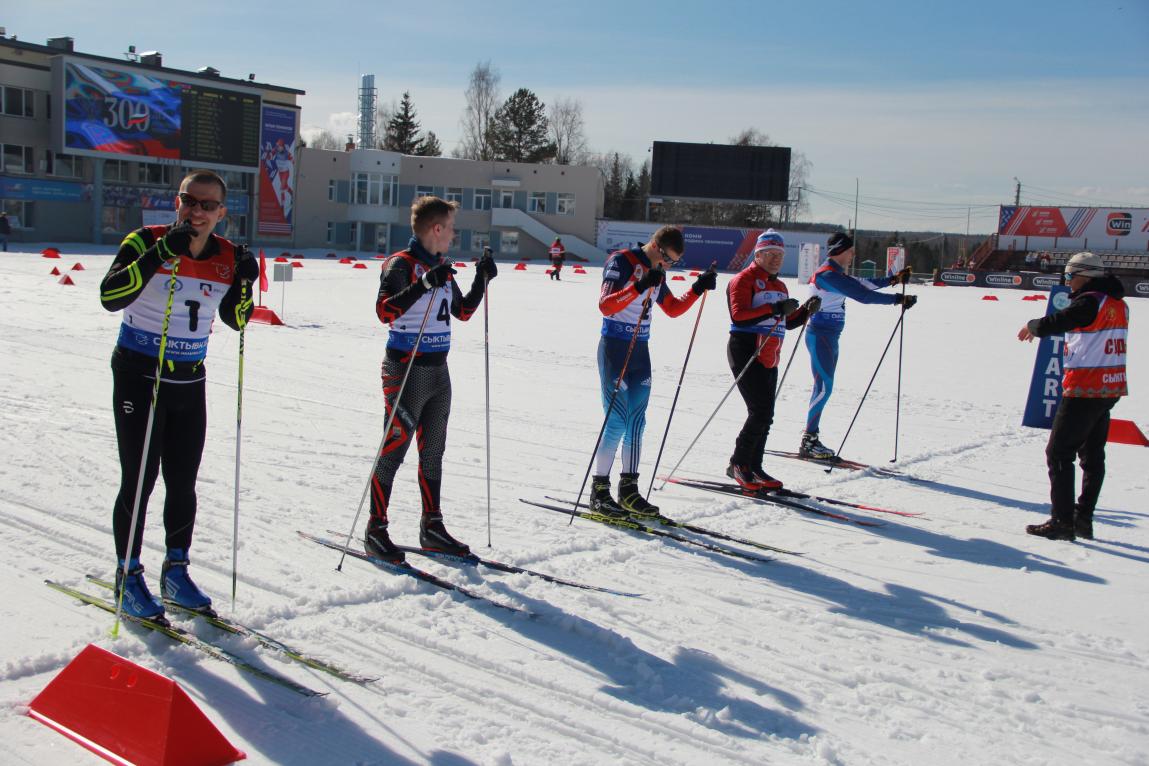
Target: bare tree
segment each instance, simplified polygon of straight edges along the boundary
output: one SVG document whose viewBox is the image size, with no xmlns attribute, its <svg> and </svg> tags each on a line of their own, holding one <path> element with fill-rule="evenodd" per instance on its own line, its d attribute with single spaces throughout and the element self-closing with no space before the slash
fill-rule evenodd
<svg viewBox="0 0 1149 766">
<path fill-rule="evenodd" d="M 453 153 L 455 157 L 468 159 L 489 160 L 493 156 L 489 133 L 492 118 L 500 105 L 499 85 L 501 80 L 501 74 L 488 61 L 477 64 L 471 74 L 469 86 L 465 92 L 466 106 L 461 120 L 462 138 Z"/>
<path fill-rule="evenodd" d="M 729 140 L 730 145 L 743 146 L 775 146 L 775 143 L 770 139 L 769 135 L 752 127 L 743 130 L 738 134 Z"/>
<path fill-rule="evenodd" d="M 562 165 L 578 165 L 587 160 L 588 151 L 581 103 L 575 99 L 555 98 L 549 108 L 549 118 L 550 138 L 556 149 L 555 163 Z"/>
<path fill-rule="evenodd" d="M 328 150 L 343 150 L 343 144 L 331 130 L 323 129 L 316 133 L 307 144 L 310 148 Z"/>
<path fill-rule="evenodd" d="M 789 173 L 788 197 L 790 204 L 782 209 L 782 222 L 791 222 L 809 213 L 809 201 L 805 192 L 812 164 L 801 151 L 792 150 Z M 777 146 L 767 134 L 751 126 L 730 139 L 731 144 L 741 146 Z"/>
</svg>

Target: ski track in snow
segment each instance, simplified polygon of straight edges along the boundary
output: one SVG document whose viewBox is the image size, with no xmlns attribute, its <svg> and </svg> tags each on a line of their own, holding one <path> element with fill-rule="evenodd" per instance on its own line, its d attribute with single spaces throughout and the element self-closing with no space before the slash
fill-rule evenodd
<svg viewBox="0 0 1149 766">
<path fill-rule="evenodd" d="M 30 253 L 0 257 L 0 352 L 7 361 L 0 401 L 0 579 L 0 762 L 101 763 L 24 715 L 27 703 L 88 642 L 176 679 L 254 764 L 686 764 L 1149 763 L 1148 479 L 1143 449 L 1112 444 L 1094 542 L 1048 543 L 1021 531 L 1048 514 L 1043 432 L 1018 426 L 1032 366 L 1033 348 L 1015 341 L 1016 328 L 1045 307 L 1002 289 L 997 303 L 980 303 L 981 290 L 914 287 L 922 300 L 907 317 L 897 478 L 770 457 L 768 469 L 796 490 L 917 513 L 914 519 L 827 505 L 828 510 L 884 524 L 868 528 L 670 484 L 651 498 L 677 520 L 804 552 L 758 564 L 529 507 L 516 499 L 576 495 L 602 418 L 596 365 L 598 272 L 550 283 L 536 264 L 524 273 L 505 267 L 491 287 L 492 548 L 487 547 L 482 311 L 455 327 L 450 369 L 455 386 L 442 493 L 449 526 L 480 555 L 579 581 L 643 594 L 629 599 L 441 561 L 412 559 L 418 567 L 539 615 L 530 620 L 349 559 L 296 537 L 294 530 L 348 529 L 363 493 L 383 421 L 379 374 L 385 331 L 373 315 L 377 273 L 310 258 L 287 287 L 285 329 L 254 325 L 246 337 L 237 619 L 311 654 L 379 680 L 365 688 L 344 683 L 198 621 L 176 620 L 196 635 L 330 696 L 308 701 L 131 625 L 110 639 L 111 618 L 43 587 L 46 577 L 85 587 L 84 574 L 111 575 L 111 505 L 118 481 L 108 363 L 120 316 L 102 311 L 96 293 L 108 250 L 51 261 Z M 201 473 L 193 568 L 223 614 L 230 614 L 237 335 L 219 324 L 209 352 L 209 429 Z M 727 319 L 720 300 L 711 300 L 701 324 L 658 473 L 668 472 L 711 415 L 715 414 L 678 474 L 719 481 L 745 410 L 736 393 L 714 414 L 732 379 L 724 360 Z M 850 304 L 836 386 L 822 426 L 829 447 L 842 438 L 896 317 L 889 308 Z M 693 323 L 694 311 L 675 321 L 656 311 L 651 346 L 653 381 L 640 486 L 648 484 Z M 843 454 L 882 468 L 892 456 L 896 379 L 890 355 L 871 390 Z M 796 449 L 810 383 L 806 354 L 800 348 L 780 396 L 769 447 Z M 1149 377 L 1149 355 L 1136 353 L 1145 302 L 1132 299 L 1131 395 L 1113 413 L 1149 429 L 1143 386 Z M 395 483 L 391 531 L 401 543 L 417 537 L 416 453 L 412 449 Z M 150 500 L 143 559 L 155 580 L 163 554 L 161 480 Z M 74 289 L 58 286 L 49 269 L 83 261 Z M 279 311 L 279 285 L 265 301 Z M 739 545 L 668 530 L 733 548 Z"/>
</svg>

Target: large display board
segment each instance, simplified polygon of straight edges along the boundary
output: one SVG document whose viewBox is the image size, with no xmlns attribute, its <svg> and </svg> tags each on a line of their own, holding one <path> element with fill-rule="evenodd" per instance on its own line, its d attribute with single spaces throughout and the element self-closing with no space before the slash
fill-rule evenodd
<svg viewBox="0 0 1149 766">
<path fill-rule="evenodd" d="M 1144 251 L 1149 249 L 1149 208 L 1052 207 L 1048 206 L 1000 206 L 998 231 L 1000 248 L 1033 249 L 1080 248 L 1084 249 Z"/>
<path fill-rule="evenodd" d="M 651 195 L 667 197 L 762 202 L 788 202 L 788 196 L 791 149 L 786 147 L 743 146 L 655 141 L 653 147 L 651 174 Z"/>
<path fill-rule="evenodd" d="M 189 78 L 180 78 L 138 67 L 119 67 L 62 57 L 52 60 L 57 98 L 53 113 L 60 115 L 56 146 L 58 151 L 91 157 L 128 158 L 138 161 L 171 162 L 220 169 L 250 170 L 260 164 L 260 142 L 261 98 L 258 92 L 237 87 L 222 88 Z"/>
</svg>

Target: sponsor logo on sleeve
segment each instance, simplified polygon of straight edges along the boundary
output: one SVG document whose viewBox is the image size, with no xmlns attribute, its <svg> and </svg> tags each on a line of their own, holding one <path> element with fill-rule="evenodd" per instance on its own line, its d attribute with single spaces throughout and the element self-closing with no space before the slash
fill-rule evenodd
<svg viewBox="0 0 1149 766">
<path fill-rule="evenodd" d="M 1126 236 L 1132 231 L 1132 215 L 1126 212 L 1114 212 L 1108 214 L 1107 218 L 1106 227 L 1107 234 L 1114 236 Z"/>
</svg>

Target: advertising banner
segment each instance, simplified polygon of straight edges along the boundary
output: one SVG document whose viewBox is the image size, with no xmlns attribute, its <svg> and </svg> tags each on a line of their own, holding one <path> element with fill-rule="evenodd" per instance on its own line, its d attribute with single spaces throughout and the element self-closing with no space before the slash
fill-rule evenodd
<svg viewBox="0 0 1149 766">
<path fill-rule="evenodd" d="M 798 270 L 798 281 L 804 283 L 808 283 L 821 262 L 820 252 L 821 248 L 819 244 L 809 243 L 804 243 L 800 246 Z"/>
<path fill-rule="evenodd" d="M 0 198 L 14 200 L 37 201 L 79 202 L 91 200 L 91 185 L 74 182 L 33 179 L 21 179 L 10 177 L 0 177 Z"/>
<path fill-rule="evenodd" d="M 1061 397 L 1062 364 L 1064 352 L 1064 335 L 1053 335 L 1039 339 L 1037 353 L 1022 422 L 1023 426 L 1050 429 L 1052 424 L 1053 417 Z M 1046 316 L 1069 306 L 1069 287 L 1060 285 L 1051 289 L 1047 307 Z"/>
<path fill-rule="evenodd" d="M 999 212 L 999 245 L 1004 248 L 1012 244 L 1018 249 L 1026 248 L 1028 241 L 1028 249 L 1062 247 L 1145 251 L 1149 246 L 1149 208 L 1120 208 L 1025 206 L 1001 206 Z"/>
<path fill-rule="evenodd" d="M 900 246 L 887 247 L 887 251 L 886 274 L 892 274 L 901 270 L 905 264 L 905 248 Z"/>
<path fill-rule="evenodd" d="M 764 228 L 745 229 L 691 226 L 682 226 L 686 249 L 681 266 L 692 269 L 704 269 L 716 261 L 720 270 L 739 271 L 749 263 L 755 241 Z M 662 223 L 599 221 L 596 247 L 608 253 L 646 243 Z M 791 278 L 798 274 L 799 249 L 804 244 L 824 245 L 830 235 L 823 232 L 800 232 L 780 231 L 785 241 L 785 256 L 780 274 Z"/>
<path fill-rule="evenodd" d="M 261 124 L 260 142 L 261 150 L 259 180 L 259 195 L 257 233 L 261 235 L 291 236 L 293 232 L 293 211 L 295 176 L 294 156 L 297 145 L 297 110 L 268 106 L 264 106 Z"/>
<path fill-rule="evenodd" d="M 1045 291 L 1059 285 L 1061 281 L 1061 274 L 1042 274 L 1030 272 L 988 272 L 951 269 L 939 272 L 938 280 L 945 285 L 999 288 L 1013 288 L 1025 290 Z M 1126 290 L 1126 297 L 1149 297 L 1149 279 L 1141 277 L 1118 276 Z"/>
</svg>

